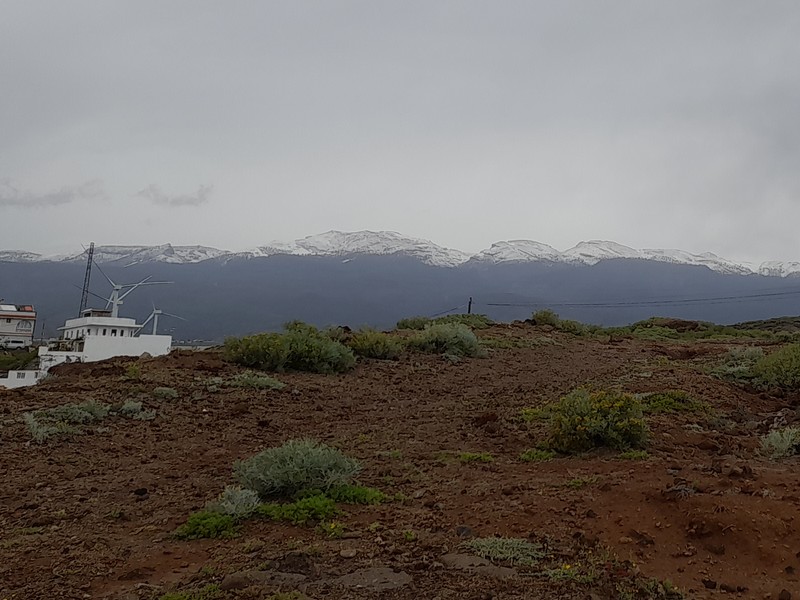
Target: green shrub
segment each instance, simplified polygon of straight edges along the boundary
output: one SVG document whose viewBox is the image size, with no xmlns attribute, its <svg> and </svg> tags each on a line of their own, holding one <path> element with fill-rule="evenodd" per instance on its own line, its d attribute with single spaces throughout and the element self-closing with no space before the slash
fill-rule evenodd
<svg viewBox="0 0 800 600">
<path fill-rule="evenodd" d="M 159 600 L 220 600 L 226 596 L 217 584 L 210 584 L 196 590 L 190 590 L 179 592 L 169 592 L 159 597 Z"/>
<path fill-rule="evenodd" d="M 800 428 L 794 427 L 789 427 L 779 430 L 774 430 L 770 432 L 761 439 L 761 453 L 774 459 L 787 457 L 800 453 Z"/>
<path fill-rule="evenodd" d="M 778 388 L 788 390 L 800 390 L 800 344 L 793 344 L 784 347 L 758 360 L 753 369 L 754 375 L 761 386 L 769 388 Z"/>
<path fill-rule="evenodd" d="M 415 317 L 405 318 L 397 322 L 396 327 L 398 329 L 423 330 L 433 322 L 430 318 L 422 316 L 417 316 Z"/>
<path fill-rule="evenodd" d="M 534 449 L 529 449 L 522 453 L 519 458 L 525 462 L 543 462 L 551 460 L 556 457 L 556 453 L 550 450 Z"/>
<path fill-rule="evenodd" d="M 307 489 L 318 489 L 325 492 L 333 487 L 346 484 L 360 471 L 361 467 L 357 461 L 347 457 L 338 450 L 311 440 L 291 440 L 279 447 L 269 448 L 246 460 L 236 463 L 234 470 L 235 478 L 243 487 L 256 491 L 261 498 L 280 497 L 290 498 Z"/>
<path fill-rule="evenodd" d="M 91 400 L 78 404 L 69 404 L 35 412 L 36 417 L 42 420 L 53 422 L 59 422 L 73 424 L 84 424 L 100 420 L 109 415 L 111 407 L 93 400 Z"/>
<path fill-rule="evenodd" d="M 485 353 L 473 331 L 465 325 L 455 323 L 453 324 L 437 324 L 429 327 L 408 340 L 409 347 L 422 352 L 438 354 L 448 354 L 461 357 L 465 356 L 470 357 L 483 356 Z"/>
<path fill-rule="evenodd" d="M 462 324 L 474 329 L 484 329 L 494 324 L 494 322 L 488 316 L 480 314 L 453 314 L 450 315 L 439 317 L 432 320 L 432 324 Z"/>
<path fill-rule="evenodd" d="M 43 443 L 53 437 L 70 436 L 81 432 L 77 429 L 64 422 L 48 423 L 41 423 L 33 413 L 23 413 L 22 418 L 35 443 Z"/>
<path fill-rule="evenodd" d="M 352 351 L 342 344 L 332 339 L 312 326 L 296 322 L 287 325 L 287 330 L 283 333 L 266 333 L 240 338 L 229 338 L 224 344 L 224 353 L 227 360 L 247 367 L 279 372 L 288 370 L 313 372 L 326 374 L 346 372 L 355 366 L 355 358 Z"/>
<path fill-rule="evenodd" d="M 650 393 L 638 395 L 642 403 L 642 409 L 644 413 L 650 414 L 674 413 L 679 412 L 697 412 L 707 410 L 708 406 L 704 403 L 694 399 L 691 395 L 686 392 L 678 390 L 666 390 L 668 391 Z"/>
<path fill-rule="evenodd" d="M 119 408 L 114 409 L 114 413 L 122 417 L 145 421 L 154 419 L 157 411 L 144 409 L 141 402 L 130 400 L 125 400 Z"/>
<path fill-rule="evenodd" d="M 493 562 L 507 562 L 527 566 L 533 565 L 546 556 L 542 546 L 523 539 L 494 537 L 490 538 L 474 538 L 460 545 L 477 555 Z"/>
<path fill-rule="evenodd" d="M 175 533 L 175 537 L 186 540 L 209 538 L 227 538 L 234 537 L 237 533 L 237 529 L 235 520 L 232 516 L 206 510 L 190 515 L 186 523 L 178 528 Z"/>
<path fill-rule="evenodd" d="M 494 459 L 491 454 L 484 452 L 477 453 L 471 452 L 464 452 L 459 454 L 459 459 L 463 464 L 474 462 L 488 463 L 493 462 Z"/>
<path fill-rule="evenodd" d="M 352 335 L 347 344 L 350 349 L 358 356 L 369 358 L 388 360 L 393 360 L 399 357 L 403 349 L 402 343 L 396 338 L 390 335 L 368 328 L 364 328 Z"/>
<path fill-rule="evenodd" d="M 310 522 L 318 522 L 328 520 L 337 515 L 338 511 L 334 501 L 325 495 L 320 494 L 303 498 L 291 503 L 277 503 L 261 504 L 255 511 L 259 516 L 276 521 L 287 521 L 297 525 L 304 525 Z"/>
<path fill-rule="evenodd" d="M 557 313 L 549 309 L 540 309 L 533 313 L 530 320 L 537 326 L 548 325 L 556 327 L 560 324 L 560 319 Z"/>
<path fill-rule="evenodd" d="M 711 373 L 718 378 L 730 381 L 750 381 L 755 377 L 754 370 L 755 365 L 764 357 L 763 349 L 759 347 L 737 347 L 730 350 L 723 356 L 719 364 L 712 369 Z"/>
<path fill-rule="evenodd" d="M 262 390 L 266 389 L 273 390 L 279 390 L 284 388 L 285 384 L 267 375 L 251 371 L 238 374 L 231 379 L 226 385 L 233 387 Z"/>
<path fill-rule="evenodd" d="M 152 394 L 155 398 L 164 400 L 171 399 L 177 399 L 179 396 L 178 392 L 174 388 L 168 387 L 157 387 L 153 390 Z"/>
<path fill-rule="evenodd" d="M 217 499 L 209 503 L 206 507 L 206 511 L 230 516 L 237 520 L 245 519 L 254 513 L 261 503 L 258 495 L 255 491 L 234 486 L 227 486 Z"/>
<path fill-rule="evenodd" d="M 608 447 L 622 450 L 641 447 L 646 443 L 647 429 L 643 418 L 641 402 L 634 396 L 625 393 L 600 391 L 590 392 L 584 389 L 578 389 L 562 398 L 552 409 L 550 446 L 562 452 L 579 452 L 598 447 Z"/>
</svg>

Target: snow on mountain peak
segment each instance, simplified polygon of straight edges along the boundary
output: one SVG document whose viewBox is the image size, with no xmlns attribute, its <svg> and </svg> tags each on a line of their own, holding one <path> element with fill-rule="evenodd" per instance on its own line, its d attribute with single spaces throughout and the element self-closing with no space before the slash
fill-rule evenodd
<svg viewBox="0 0 800 600">
<path fill-rule="evenodd" d="M 592 265 L 603 260 L 612 259 L 627 258 L 631 259 L 642 258 L 641 253 L 637 250 L 611 241 L 593 240 L 578 243 L 577 245 L 563 252 L 562 256 L 569 260 L 571 259 L 586 264 Z"/>
<path fill-rule="evenodd" d="M 525 262 L 542 260 L 547 261 L 558 261 L 562 253 L 549 245 L 530 240 L 510 240 L 493 243 L 491 247 L 473 256 L 474 260 L 485 262 Z"/>
</svg>

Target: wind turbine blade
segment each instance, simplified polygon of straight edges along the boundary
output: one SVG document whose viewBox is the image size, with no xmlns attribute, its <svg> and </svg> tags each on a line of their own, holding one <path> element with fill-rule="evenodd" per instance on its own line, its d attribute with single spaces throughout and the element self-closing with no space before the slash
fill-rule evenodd
<svg viewBox="0 0 800 600">
<path fill-rule="evenodd" d="M 93 266 L 97 268 L 97 269 L 113 287 L 116 285 L 105 273 L 96 261 L 93 261 Z"/>
<path fill-rule="evenodd" d="M 171 313 L 163 312 L 163 310 L 161 314 L 164 315 L 179 319 L 185 321 L 187 321 L 187 319 L 178 315 L 176 315 Z"/>
</svg>

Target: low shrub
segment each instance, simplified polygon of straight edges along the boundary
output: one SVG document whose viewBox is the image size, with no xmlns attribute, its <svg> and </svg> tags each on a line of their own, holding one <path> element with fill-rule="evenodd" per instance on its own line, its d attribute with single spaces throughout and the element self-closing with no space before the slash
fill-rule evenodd
<svg viewBox="0 0 800 600">
<path fill-rule="evenodd" d="M 238 374 L 226 383 L 231 387 L 261 390 L 280 390 L 284 388 L 285 384 L 265 374 L 249 371 Z"/>
<path fill-rule="evenodd" d="M 114 413 L 122 417 L 145 421 L 154 419 L 156 416 L 156 411 L 152 410 L 144 409 L 141 402 L 130 400 L 126 400 L 119 408 L 113 409 Z"/>
<path fill-rule="evenodd" d="M 396 327 L 398 329 L 418 330 L 422 330 L 432 323 L 432 319 L 424 316 L 417 316 L 413 317 L 405 318 L 397 322 Z"/>
<path fill-rule="evenodd" d="M 551 460 L 556 457 L 556 453 L 550 450 L 534 449 L 536 448 L 527 450 L 520 455 L 520 460 L 527 462 L 543 462 Z"/>
<path fill-rule="evenodd" d="M 679 390 L 669 390 L 665 391 L 636 395 L 641 400 L 643 412 L 647 414 L 657 414 L 683 412 L 696 412 L 708 410 L 708 406 L 704 403 L 695 399 L 689 393 Z"/>
<path fill-rule="evenodd" d="M 262 504 L 256 509 L 255 513 L 260 516 L 274 521 L 286 521 L 296 525 L 304 525 L 310 522 L 319 522 L 328 520 L 337 515 L 339 512 L 333 500 L 325 495 L 320 494 L 303 498 L 291 503 L 276 503 Z"/>
<path fill-rule="evenodd" d="M 760 385 L 767 388 L 777 388 L 787 390 L 800 390 L 800 344 L 793 344 L 784 347 L 758 360 L 753 368 L 753 374 Z"/>
<path fill-rule="evenodd" d="M 260 505 L 260 500 L 258 495 L 255 491 L 235 486 L 227 486 L 217 499 L 209 503 L 206 507 L 206 511 L 230 516 L 237 520 L 245 519 L 253 514 Z"/>
<path fill-rule="evenodd" d="M 794 455 L 800 454 L 800 428 L 794 427 L 790 427 L 771 431 L 761 439 L 761 453 L 774 459 L 783 458 Z"/>
<path fill-rule="evenodd" d="M 533 543 L 523 539 L 494 537 L 490 538 L 475 538 L 461 544 L 462 547 L 485 559 L 495 562 L 506 562 L 526 566 L 533 565 L 546 556 L 543 547 L 539 544 Z"/>
<path fill-rule="evenodd" d="M 455 323 L 451 324 L 437 324 L 429 327 L 408 340 L 408 346 L 418 351 L 437 354 L 448 354 L 461 357 L 473 357 L 484 356 L 485 352 L 473 331 L 463 324 Z"/>
<path fill-rule="evenodd" d="M 79 404 L 69 404 L 39 411 L 36 411 L 35 416 L 40 419 L 52 422 L 59 422 L 79 425 L 101 420 L 109 415 L 111 407 L 93 400 L 90 400 Z"/>
<path fill-rule="evenodd" d="M 227 339 L 224 346 L 224 354 L 227 360 L 246 367 L 274 371 L 302 371 L 328 374 L 346 372 L 355 366 L 355 356 L 351 350 L 339 342 L 332 339 L 312 326 L 296 322 L 288 324 L 285 333 L 266 333 L 243 337 Z"/>
<path fill-rule="evenodd" d="M 70 436 L 80 432 L 78 429 L 63 422 L 52 423 L 40 422 L 33 413 L 24 413 L 22 419 L 33 439 L 37 443 L 43 443 L 54 437 Z"/>
<path fill-rule="evenodd" d="M 432 321 L 433 324 L 462 324 L 474 329 L 484 329 L 494 324 L 494 321 L 489 318 L 488 316 L 480 314 L 453 314 L 435 318 Z"/>
<path fill-rule="evenodd" d="M 177 399 L 179 396 L 178 392 L 174 388 L 168 387 L 157 387 L 153 389 L 152 394 L 155 398 L 164 400 L 171 399 Z"/>
<path fill-rule="evenodd" d="M 712 369 L 711 373 L 718 378 L 730 381 L 749 381 L 755 378 L 754 368 L 757 363 L 764 358 L 764 353 L 762 348 L 758 347 L 736 347 L 728 351 L 722 358 L 719 364 Z"/>
<path fill-rule="evenodd" d="M 227 538 L 234 537 L 237 533 L 237 529 L 235 520 L 232 516 L 211 511 L 205 510 L 191 514 L 185 524 L 180 526 L 175 532 L 175 537 L 186 540 L 210 538 Z"/>
<path fill-rule="evenodd" d="M 642 447 L 647 442 L 647 428 L 643 418 L 642 405 L 639 399 L 629 394 L 618 392 L 597 391 L 593 392 L 583 389 L 578 389 L 565 396 L 552 408 L 550 446 L 555 449 L 564 452 L 579 452 L 598 447 L 607 447 L 623 450 Z"/>
<path fill-rule="evenodd" d="M 388 497 L 384 493 L 377 489 L 363 486 L 353 485 L 339 485 L 331 488 L 324 494 L 336 502 L 347 504 L 376 505 L 387 501 Z"/>
<path fill-rule="evenodd" d="M 358 356 L 369 358 L 387 360 L 393 360 L 398 358 L 402 352 L 403 348 L 403 344 L 396 337 L 369 328 L 365 328 L 353 334 L 347 342 L 347 346 Z"/>
<path fill-rule="evenodd" d="M 556 327 L 559 325 L 560 321 L 559 315 L 550 309 L 541 309 L 536 311 L 532 314 L 530 319 L 534 325 L 540 326 L 545 325 Z"/>
<path fill-rule="evenodd" d="M 290 498 L 307 489 L 318 489 L 326 492 L 333 487 L 347 484 L 362 468 L 357 461 L 346 456 L 338 450 L 312 440 L 291 440 L 279 447 L 269 448 L 250 458 L 239 462 L 234 467 L 234 476 L 243 487 L 256 491 L 261 498 L 282 497 Z"/>
<path fill-rule="evenodd" d="M 460 461 L 464 464 L 474 462 L 488 463 L 493 462 L 494 458 L 491 454 L 484 452 L 477 453 L 471 452 L 464 452 L 458 455 Z"/>
</svg>

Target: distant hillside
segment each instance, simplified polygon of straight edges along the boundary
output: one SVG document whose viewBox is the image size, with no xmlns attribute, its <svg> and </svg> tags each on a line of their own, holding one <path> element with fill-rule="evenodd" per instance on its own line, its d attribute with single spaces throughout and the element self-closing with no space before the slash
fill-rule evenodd
<svg viewBox="0 0 800 600">
<path fill-rule="evenodd" d="M 536 308 L 551 307 L 564 317 L 605 325 L 625 324 L 657 315 L 726 323 L 758 320 L 799 313 L 800 283 L 797 279 L 720 273 L 705 267 L 637 259 L 606 259 L 592 264 L 545 261 L 496 263 L 471 260 L 457 267 L 434 267 L 415 257 L 400 254 L 327 256 L 278 254 L 264 257 L 239 257 L 221 256 L 200 262 L 174 263 L 159 261 L 130 263 L 110 262 L 101 267 L 115 282 L 135 282 L 147 276 L 174 284 L 139 288 L 126 299 L 121 314 L 144 320 L 154 307 L 183 316 L 186 321 L 162 317 L 161 332 L 170 331 L 176 339 L 222 340 L 225 336 L 277 329 L 286 321 L 300 319 L 322 326 L 331 324 L 366 325 L 389 328 L 400 318 L 412 315 L 431 315 L 457 307 L 464 312 L 469 297 L 474 297 L 474 310 L 504 321 L 527 318 Z M 0 262 L 0 295 L 8 301 L 34 304 L 39 312 L 39 326 L 44 325 L 47 335 L 55 335 L 65 319 L 77 315 L 85 265 L 76 260 L 66 261 Z M 109 285 L 95 268 L 91 291 L 107 297 Z M 102 305 L 101 301 L 91 296 L 91 304 Z"/>
</svg>

